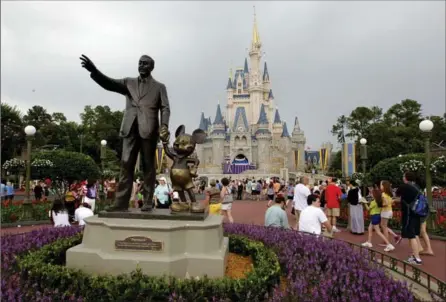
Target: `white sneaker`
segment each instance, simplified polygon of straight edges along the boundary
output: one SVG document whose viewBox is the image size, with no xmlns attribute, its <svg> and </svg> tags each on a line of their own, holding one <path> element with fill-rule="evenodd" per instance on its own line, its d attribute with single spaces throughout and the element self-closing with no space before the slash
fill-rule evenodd
<svg viewBox="0 0 446 302">
<path fill-rule="evenodd" d="M 374 246 L 369 242 L 368 241 L 361 244 L 364 248 L 365 247 L 372 248 Z"/>
<path fill-rule="evenodd" d="M 389 252 L 395 250 L 395 247 L 391 244 L 389 244 L 389 246 L 388 244 L 384 250 L 385 252 Z"/>
<path fill-rule="evenodd" d="M 337 233 L 342 231 L 336 228 L 338 227 L 334 226 L 333 228 L 333 232 L 336 232 Z"/>
</svg>

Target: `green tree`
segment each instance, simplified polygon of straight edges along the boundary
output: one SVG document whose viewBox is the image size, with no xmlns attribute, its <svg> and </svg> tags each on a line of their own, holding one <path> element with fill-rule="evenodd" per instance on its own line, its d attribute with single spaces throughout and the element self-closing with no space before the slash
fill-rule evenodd
<svg viewBox="0 0 446 302">
<path fill-rule="evenodd" d="M 98 166 L 90 156 L 81 153 L 62 150 L 55 150 L 53 151 L 44 151 L 34 152 L 32 156 L 33 160 L 38 159 L 49 160 L 55 165 L 51 168 L 46 169 L 49 178 L 54 179 L 62 179 L 71 183 L 76 180 L 83 180 L 91 178 L 94 179 L 99 179 L 100 175 L 100 171 Z"/>
<path fill-rule="evenodd" d="M 22 120 L 22 114 L 19 109 L 15 106 L 11 106 L 6 103 L 2 102 L 1 106 L 1 165 L 7 160 L 12 158 L 20 154 L 24 146 L 25 141 L 24 126 Z"/>
<path fill-rule="evenodd" d="M 423 134 L 419 129 L 419 123 L 422 119 L 421 108 L 421 104 L 414 100 L 406 99 L 392 106 L 383 114 L 383 110 L 376 106 L 369 108 L 361 106 L 354 109 L 348 117 L 342 116 L 339 117 L 336 124 L 332 128 L 332 133 L 337 136 L 338 141 L 342 143 L 347 136 L 357 143 L 357 160 L 359 160 L 359 140 L 363 137 L 367 139 L 368 153 L 368 168 L 372 167 L 382 160 L 404 154 L 424 152 Z M 436 116 L 430 116 L 431 119 L 434 123 L 434 128 L 431 134 L 433 142 L 439 143 L 446 138 L 446 125 L 444 117 Z"/>
<path fill-rule="evenodd" d="M 100 142 L 105 139 L 107 142 L 107 147 L 115 151 L 117 159 L 121 158 L 122 148 L 122 141 L 119 135 L 119 132 L 123 116 L 123 111 L 112 111 L 109 106 L 95 106 L 97 107 L 86 106 L 83 113 L 81 113 L 81 133 L 83 136 L 83 152 L 93 157 L 97 163 L 100 161 Z"/>
<path fill-rule="evenodd" d="M 341 115 L 337 120 L 336 124 L 332 126 L 331 134 L 332 132 L 332 134 L 337 136 L 337 141 L 342 144 L 345 143 L 345 139 L 347 135 L 346 130 L 346 129 L 348 125 L 348 120 L 346 116 L 345 115 Z"/>
</svg>

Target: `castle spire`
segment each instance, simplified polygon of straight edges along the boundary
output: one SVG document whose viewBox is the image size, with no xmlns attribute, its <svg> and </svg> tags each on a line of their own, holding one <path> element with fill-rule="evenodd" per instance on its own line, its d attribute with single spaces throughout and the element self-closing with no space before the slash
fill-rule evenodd
<svg viewBox="0 0 446 302">
<path fill-rule="evenodd" d="M 253 48 L 256 47 L 260 47 L 261 43 L 260 38 L 257 27 L 256 15 L 255 6 L 253 6 L 254 10 L 254 22 L 253 27 L 252 40 L 252 44 Z"/>
<path fill-rule="evenodd" d="M 269 74 L 267 66 L 267 62 L 265 60 L 264 65 L 263 81 L 265 82 L 269 82 Z"/>
<path fill-rule="evenodd" d="M 286 121 L 285 123 L 284 121 L 283 127 L 283 131 L 281 137 L 290 137 L 287 127 Z"/>
<path fill-rule="evenodd" d="M 261 108 L 258 121 L 257 124 L 259 125 L 263 125 L 268 124 L 268 121 L 264 105 L 263 103 L 261 106 Z"/>
<path fill-rule="evenodd" d="M 216 115 L 214 120 L 213 125 L 224 125 L 224 123 L 223 116 L 222 116 L 220 104 L 218 102 Z"/>
<path fill-rule="evenodd" d="M 278 108 L 276 108 L 275 116 L 274 120 L 274 124 L 281 124 L 281 120 Z"/>
<path fill-rule="evenodd" d="M 248 64 L 247 59 L 245 56 L 244 67 L 244 71 L 245 75 L 247 73 L 249 73 Z"/>
<path fill-rule="evenodd" d="M 297 115 L 295 118 L 294 129 L 294 130 L 299 131 L 300 131 L 300 127 Z"/>
<path fill-rule="evenodd" d="M 204 112 L 202 111 L 200 120 L 199 129 L 204 130 L 202 131 L 207 131 L 207 123 L 206 119 L 204 115 Z"/>
<path fill-rule="evenodd" d="M 268 99 L 274 99 L 274 96 L 271 88 L 268 95 Z"/>
</svg>

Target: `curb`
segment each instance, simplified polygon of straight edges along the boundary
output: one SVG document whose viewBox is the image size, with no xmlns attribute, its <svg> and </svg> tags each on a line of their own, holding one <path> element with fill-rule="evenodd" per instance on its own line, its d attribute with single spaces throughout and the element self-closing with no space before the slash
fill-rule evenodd
<svg viewBox="0 0 446 302">
<path fill-rule="evenodd" d="M 0 226 L 2 229 L 5 228 L 12 228 L 20 226 L 27 226 L 40 225 L 51 224 L 51 221 L 49 220 L 42 220 L 38 221 L 20 221 L 12 223 L 2 223 Z"/>
</svg>

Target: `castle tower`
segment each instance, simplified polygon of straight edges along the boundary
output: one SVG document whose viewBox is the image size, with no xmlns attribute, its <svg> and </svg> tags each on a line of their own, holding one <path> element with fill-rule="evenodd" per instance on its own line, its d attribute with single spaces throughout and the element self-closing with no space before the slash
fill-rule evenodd
<svg viewBox="0 0 446 302">
<path fill-rule="evenodd" d="M 297 171 L 303 171 L 305 167 L 305 147 L 306 139 L 304 133 L 300 128 L 299 122 L 297 117 L 295 117 L 295 121 L 291 139 L 293 147 L 294 153 L 294 169 Z"/>
<path fill-rule="evenodd" d="M 214 121 L 212 125 L 212 129 L 210 137 L 212 140 L 212 163 L 215 169 L 221 169 L 221 165 L 224 159 L 224 144 L 226 136 L 226 126 L 221 110 L 220 104 L 218 104 L 216 113 Z"/>
<path fill-rule="evenodd" d="M 274 120 L 272 126 L 272 135 L 274 140 L 278 139 L 282 136 L 283 128 L 282 123 L 279 112 L 278 108 L 276 108 L 275 113 Z"/>
<path fill-rule="evenodd" d="M 232 118 L 233 104 L 234 98 L 233 100 L 235 87 L 234 86 L 232 72 L 232 68 L 230 68 L 228 81 L 227 84 L 226 88 L 227 94 L 227 107 L 226 105 L 227 118 L 226 118 L 228 125 L 231 125 L 232 123 Z"/>
<path fill-rule="evenodd" d="M 271 140 L 272 136 L 269 128 L 269 122 L 266 114 L 265 107 L 262 103 L 257 124 L 257 130 L 255 134 L 258 144 L 258 167 L 260 170 L 269 171 L 270 167 L 270 152 Z"/>
<path fill-rule="evenodd" d="M 250 95 L 250 107 L 251 107 L 249 120 L 250 120 L 252 124 L 259 119 L 260 112 L 258 110 L 263 102 L 263 82 L 261 76 L 260 64 L 261 56 L 261 43 L 260 38 L 257 27 L 256 15 L 254 11 L 254 22 L 251 43 L 250 52 L 249 50 L 250 63 L 249 80 L 248 91 Z"/>
</svg>

